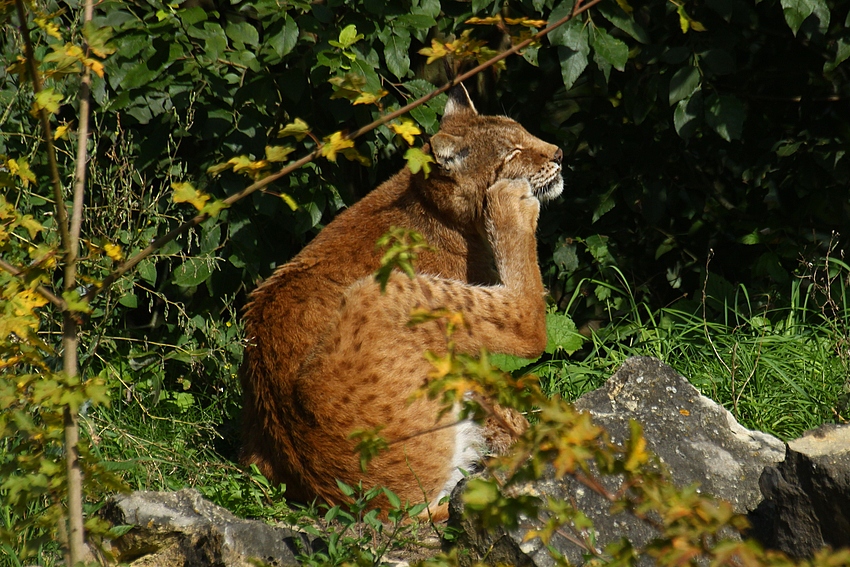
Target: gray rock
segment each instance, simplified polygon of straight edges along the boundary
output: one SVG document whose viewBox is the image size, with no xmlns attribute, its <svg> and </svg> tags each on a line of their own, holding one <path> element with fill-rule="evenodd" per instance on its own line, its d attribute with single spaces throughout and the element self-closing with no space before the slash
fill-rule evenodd
<svg viewBox="0 0 850 567">
<path fill-rule="evenodd" d="M 765 500 L 750 517 L 753 527 L 753 535 L 769 548 L 780 550 L 796 558 L 808 558 L 826 545 L 836 548 L 850 546 L 850 426 L 824 425 L 789 443 L 784 462 L 766 467 L 759 483 Z"/>
<path fill-rule="evenodd" d="M 311 543 L 305 534 L 285 528 L 270 526 L 262 522 L 240 519 L 228 511 L 204 499 L 195 489 L 184 489 L 177 492 L 139 492 L 116 496 L 105 508 L 103 516 L 115 525 L 135 525 L 132 530 L 112 542 L 112 551 L 120 563 L 129 563 L 134 567 L 206 567 L 210 566 L 243 567 L 265 564 L 272 566 L 297 565 L 296 555 L 310 548 Z"/>
<path fill-rule="evenodd" d="M 725 409 L 702 395 L 684 378 L 668 366 L 653 358 L 631 358 L 601 388 L 582 397 L 575 404 L 576 408 L 589 412 L 597 424 L 607 429 L 614 441 L 624 441 L 629 435 L 629 420 L 634 419 L 643 425 L 647 445 L 667 467 L 674 482 L 681 487 L 698 481 L 702 491 L 731 502 L 738 513 L 745 513 L 755 508 L 761 500 L 758 482 L 764 466 L 783 460 L 784 443 L 769 435 L 744 429 Z M 556 564 L 539 540 L 522 541 L 526 531 L 542 526 L 542 518 L 525 518 L 517 530 L 482 533 L 461 516 L 460 489 L 453 494 L 451 522 L 461 529 L 460 544 L 468 550 L 471 559 L 483 559 L 488 563 L 509 562 L 518 565 L 548 566 Z M 561 499 L 569 499 L 592 520 L 597 533 L 596 544 L 599 549 L 626 536 L 636 546 L 641 546 L 657 535 L 652 528 L 629 514 L 611 514 L 611 505 L 596 493 L 568 479 L 556 480 L 550 476 L 518 490 Z M 564 534 L 553 537 L 551 544 L 573 564 L 582 564 L 586 550 L 576 542 L 578 534 Z M 602 478 L 609 491 L 619 487 L 618 478 Z M 640 564 L 651 564 L 647 559 Z"/>
<path fill-rule="evenodd" d="M 654 358 L 630 358 L 602 387 L 581 397 L 575 404 L 576 409 L 589 411 L 597 424 L 605 428 L 615 442 L 628 438 L 630 418 L 637 420 L 643 427 L 648 446 L 667 466 L 675 483 L 681 487 L 698 481 L 702 491 L 732 503 L 737 513 L 745 513 L 755 508 L 762 499 L 757 483 L 765 466 L 783 460 L 785 450 L 783 442 L 769 434 L 749 430 L 740 425 L 729 411 L 698 392 L 688 381 L 669 366 Z"/>
</svg>

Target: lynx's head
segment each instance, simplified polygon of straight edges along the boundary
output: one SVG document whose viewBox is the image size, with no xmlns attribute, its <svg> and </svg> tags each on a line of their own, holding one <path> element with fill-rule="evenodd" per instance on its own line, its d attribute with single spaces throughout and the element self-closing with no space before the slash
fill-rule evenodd
<svg viewBox="0 0 850 567">
<path fill-rule="evenodd" d="M 528 181 L 535 196 L 542 202 L 556 198 L 563 191 L 563 180 L 561 174 L 562 150 L 533 136 L 514 120 L 503 116 L 483 116 L 478 114 L 465 89 L 461 87 L 451 90 L 439 131 L 431 139 L 430 144 L 438 170 L 431 176 L 433 186 L 426 192 L 437 207 L 460 221 L 473 221 L 481 218 L 485 190 L 500 179 L 524 179 Z"/>
</svg>

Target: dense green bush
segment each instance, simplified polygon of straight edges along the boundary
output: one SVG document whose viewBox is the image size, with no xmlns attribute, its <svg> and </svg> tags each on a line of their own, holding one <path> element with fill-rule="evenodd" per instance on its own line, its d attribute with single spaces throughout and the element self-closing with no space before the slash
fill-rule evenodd
<svg viewBox="0 0 850 567">
<path fill-rule="evenodd" d="M 51 114 L 62 185 L 72 185 L 82 68 L 92 69 L 93 111 L 78 287 L 67 302 L 89 293 L 122 262 L 208 205 L 219 205 L 251 182 L 326 143 L 325 155 L 235 204 L 159 249 L 93 299 L 81 326 L 80 374 L 85 385 L 107 385 L 113 406 L 82 410 L 84 435 L 95 441 L 91 456 L 106 458 L 134 487 L 177 486 L 233 476 L 235 468 L 220 457 L 233 457 L 240 394 L 235 376 L 241 357 L 239 310 L 255 284 L 292 256 L 341 210 L 411 160 L 437 126 L 445 98 L 440 95 L 424 105 L 347 143 L 340 133 L 352 132 L 442 85 L 451 77 L 572 11 L 573 0 L 255 1 L 101 2 L 85 27 L 78 2 L 24 2 L 37 61 L 47 89 L 36 101 Z M 823 396 L 798 383 L 808 421 L 845 418 L 841 385 L 849 365 L 845 257 L 850 219 L 846 150 L 850 5 L 824 0 L 702 0 L 683 2 L 604 0 L 539 42 L 466 82 L 483 113 L 506 113 L 565 150 L 567 191 L 541 218 L 540 258 L 555 310 L 573 317 L 594 340 L 565 351 L 554 348 L 534 366 L 551 390 L 578 394 L 604 375 L 627 352 L 654 353 L 674 362 L 680 342 L 699 352 L 678 365 L 715 351 L 721 375 L 738 350 L 722 351 L 703 339 L 710 330 L 760 351 L 765 336 L 804 341 L 818 357 L 811 375 L 823 377 Z M 42 128 L 31 112 L 33 100 L 15 4 L 1 0 L 0 167 L 0 256 L 25 276 L 2 275 L 3 307 L 31 330 L 41 366 L 24 368 L 29 377 L 58 370 L 62 315 L 31 295 L 37 282 L 60 290 L 63 276 L 54 266 L 62 254 Z M 698 377 L 707 393 L 732 391 L 725 403 L 749 424 L 790 436 L 805 426 L 762 416 L 736 387 L 734 371 L 730 381 Z M 1 370 L 13 385 L 22 332 L 6 326 Z M 2 465 L 24 445 L 12 436 L 3 440 Z M 46 455 L 58 462 L 61 444 L 57 439 Z M 773 382 L 800 371 L 792 365 Z M 567 319 L 552 315 L 570 333 Z"/>
</svg>

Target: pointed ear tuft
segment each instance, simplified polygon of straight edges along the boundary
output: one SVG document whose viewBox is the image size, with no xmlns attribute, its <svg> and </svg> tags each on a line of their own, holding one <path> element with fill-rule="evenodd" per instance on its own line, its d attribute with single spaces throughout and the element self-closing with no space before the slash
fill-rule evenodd
<svg viewBox="0 0 850 567">
<path fill-rule="evenodd" d="M 464 85 L 461 83 L 449 90 L 448 96 L 448 100 L 446 104 L 443 118 L 466 115 L 473 116 L 477 115 L 478 113 L 471 99 L 467 90 Z"/>
</svg>

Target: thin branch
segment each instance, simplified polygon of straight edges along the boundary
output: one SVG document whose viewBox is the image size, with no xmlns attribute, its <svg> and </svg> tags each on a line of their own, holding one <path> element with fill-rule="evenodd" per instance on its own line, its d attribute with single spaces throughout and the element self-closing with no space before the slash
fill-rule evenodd
<svg viewBox="0 0 850 567">
<path fill-rule="evenodd" d="M 44 133 L 44 137 L 47 148 L 48 159 L 51 182 L 56 203 L 57 216 L 62 244 L 67 254 L 70 235 L 67 211 L 64 205 L 63 190 L 60 178 L 49 115 L 43 107 L 38 111 Z M 39 94 L 42 89 L 33 47 L 29 32 L 23 0 L 17 0 L 15 2 L 20 23 L 20 30 L 25 46 L 25 54 L 31 82 L 35 95 Z"/>
<path fill-rule="evenodd" d="M 529 38 L 494 57 L 415 101 L 377 119 L 371 123 L 348 134 L 346 139 L 354 139 L 394 119 L 427 102 L 467 79 L 527 47 L 553 30 L 602 1 L 603 0 L 591 0 L 583 5 L 582 0 L 577 0 L 572 12 Z M 99 285 L 94 286 L 85 294 L 84 299 L 90 301 L 101 292 L 107 289 L 119 278 L 161 247 L 209 218 L 209 214 L 199 214 L 156 240 L 122 264 L 101 281 Z M 310 153 L 280 170 L 254 183 L 223 201 L 229 206 L 312 161 L 321 155 L 321 145 Z"/>
<path fill-rule="evenodd" d="M 43 285 L 38 285 L 35 290 L 45 298 L 52 303 L 63 312 L 67 307 L 67 306 L 64 300 L 53 293 Z M 5 271 L 18 278 L 23 278 L 26 273 L 0 258 L 0 269 Z"/>
</svg>

